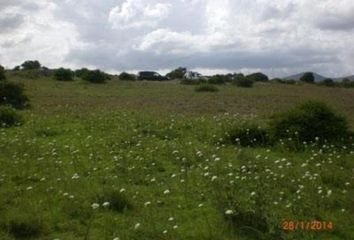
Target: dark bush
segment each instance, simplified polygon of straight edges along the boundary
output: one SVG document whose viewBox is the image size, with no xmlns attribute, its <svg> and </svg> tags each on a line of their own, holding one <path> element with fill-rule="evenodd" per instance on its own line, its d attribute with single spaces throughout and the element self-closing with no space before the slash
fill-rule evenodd
<svg viewBox="0 0 354 240">
<path fill-rule="evenodd" d="M 215 75 L 211 77 L 208 81 L 209 84 L 220 84 L 218 85 L 224 84 L 229 81 L 229 79 L 227 75 Z"/>
<path fill-rule="evenodd" d="M 0 81 L 2 81 L 6 80 L 5 70 L 3 66 L 0 65 Z"/>
<path fill-rule="evenodd" d="M 291 79 L 288 80 L 286 79 L 275 78 L 270 81 L 282 84 L 292 84 L 290 85 L 296 84 L 296 81 Z"/>
<path fill-rule="evenodd" d="M 245 87 L 249 88 L 253 86 L 254 81 L 253 81 L 246 77 L 242 74 L 239 74 L 234 77 L 233 84 L 239 87 Z"/>
<path fill-rule="evenodd" d="M 106 74 L 102 72 L 99 70 L 89 70 L 89 71 L 85 73 L 82 77 L 83 80 L 93 83 L 104 83 L 106 80 Z"/>
<path fill-rule="evenodd" d="M 165 75 L 170 79 L 180 79 L 184 78 L 185 75 L 187 71 L 187 69 L 182 67 L 180 67 L 176 69 Z"/>
<path fill-rule="evenodd" d="M 281 114 L 276 115 L 271 119 L 270 126 L 272 134 L 276 139 L 294 138 L 301 142 L 309 142 L 317 140 L 322 142 L 327 141 L 334 141 L 339 140 L 348 136 L 348 124 L 345 118 L 336 114 L 324 103 L 313 101 L 309 101 L 295 107 L 295 108 Z"/>
<path fill-rule="evenodd" d="M 311 72 L 308 72 L 304 73 L 300 79 L 301 82 L 309 83 L 313 83 L 315 82 L 315 78 L 313 73 Z"/>
<path fill-rule="evenodd" d="M 134 74 L 130 74 L 125 72 L 123 72 L 119 75 L 119 79 L 121 80 L 128 81 L 135 81 L 136 79 L 135 75 Z"/>
<path fill-rule="evenodd" d="M 73 72 L 69 69 L 60 68 L 56 70 L 54 74 L 55 79 L 59 81 L 71 81 L 75 80 L 73 78 L 74 75 Z"/>
<path fill-rule="evenodd" d="M 249 80 L 251 80 L 255 82 L 265 82 L 269 80 L 268 76 L 260 72 L 256 72 L 258 73 L 254 73 L 246 76 Z"/>
<path fill-rule="evenodd" d="M 28 102 L 29 102 L 28 98 L 25 96 L 23 86 L 19 84 L 14 83 L 4 81 L 6 82 L 0 82 L 0 105 L 10 105 L 15 108 L 20 109 L 22 109 L 28 106 Z"/>
<path fill-rule="evenodd" d="M 21 67 L 19 66 L 15 66 L 13 69 L 13 71 L 17 71 L 21 70 Z"/>
<path fill-rule="evenodd" d="M 353 88 L 354 86 L 354 80 L 351 80 L 347 78 L 344 78 L 340 83 L 340 85 L 346 88 Z"/>
<path fill-rule="evenodd" d="M 198 86 L 195 89 L 195 91 L 200 92 L 215 92 L 219 91 L 219 90 L 216 86 L 208 84 L 202 84 Z"/>
<path fill-rule="evenodd" d="M 28 61 L 26 61 L 21 65 L 23 70 L 28 70 L 39 69 L 41 66 L 42 65 L 38 62 L 40 61 L 34 60 L 35 61 L 30 60 Z"/>
<path fill-rule="evenodd" d="M 262 127 L 256 125 L 250 124 L 249 124 L 242 126 L 238 126 L 228 131 L 227 140 L 228 138 L 231 143 L 246 147 L 267 146 L 271 144 L 270 135 L 268 130 Z"/>
<path fill-rule="evenodd" d="M 319 83 L 319 85 L 330 87 L 332 87 L 336 86 L 336 84 L 333 79 L 328 78 Z"/>
<path fill-rule="evenodd" d="M 22 116 L 13 109 L 12 107 L 8 106 L 0 106 L 0 127 L 8 127 L 21 125 L 23 122 Z"/>
<path fill-rule="evenodd" d="M 83 78 L 83 76 L 87 74 L 90 70 L 86 69 L 88 68 L 83 68 L 81 69 L 75 70 L 74 74 L 75 74 L 76 77 Z"/>
</svg>

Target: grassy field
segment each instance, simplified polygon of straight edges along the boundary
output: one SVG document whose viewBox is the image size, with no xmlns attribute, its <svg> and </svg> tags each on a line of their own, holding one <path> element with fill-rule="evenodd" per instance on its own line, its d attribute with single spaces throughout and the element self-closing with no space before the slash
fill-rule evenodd
<svg viewBox="0 0 354 240">
<path fill-rule="evenodd" d="M 57 82 L 51 79 L 24 79 L 10 78 L 10 80 L 22 82 L 31 101 L 31 108 L 23 112 L 26 122 L 23 126 L 0 130 L 0 239 L 52 239 L 69 240 L 73 239 L 110 240 L 179 239 L 183 240 L 280 239 L 354 239 L 354 157 L 353 146 L 334 147 L 330 146 L 309 146 L 306 151 L 293 152 L 280 145 L 268 148 L 248 148 L 225 143 L 226 132 L 234 126 L 249 120 L 263 125 L 272 114 L 288 109 L 301 102 L 310 99 L 323 101 L 346 117 L 354 128 L 354 89 L 332 88 L 304 85 L 290 85 L 266 83 L 257 83 L 254 88 L 238 88 L 234 86 L 221 86 L 218 93 L 196 93 L 193 86 L 182 85 L 175 82 L 123 82 L 113 79 L 106 84 L 98 85 L 81 82 Z M 305 224 L 315 220 L 321 221 L 326 229 L 310 230 L 301 230 L 301 222 L 294 231 L 283 229 L 285 221 L 304 221 Z"/>
</svg>

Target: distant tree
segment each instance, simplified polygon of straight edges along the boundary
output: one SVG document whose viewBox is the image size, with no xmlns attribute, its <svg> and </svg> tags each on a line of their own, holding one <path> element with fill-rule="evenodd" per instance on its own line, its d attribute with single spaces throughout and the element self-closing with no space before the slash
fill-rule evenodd
<svg viewBox="0 0 354 240">
<path fill-rule="evenodd" d="M 19 71 L 20 70 L 20 66 L 15 66 L 13 69 L 13 71 Z"/>
<path fill-rule="evenodd" d="M 305 73 L 304 73 L 302 77 L 300 79 L 301 82 L 309 83 L 313 83 L 315 82 L 315 78 L 313 73 L 311 72 L 307 72 Z"/>
<path fill-rule="evenodd" d="M 56 70 L 52 70 L 46 67 L 42 66 L 39 72 L 40 72 L 40 75 L 45 77 L 49 77 L 54 75 L 55 71 Z M 72 73 L 73 75 L 73 72 Z"/>
<path fill-rule="evenodd" d="M 83 78 L 83 76 L 89 72 L 89 69 L 85 68 L 80 68 L 82 69 L 75 70 L 75 72 L 74 72 L 76 77 Z"/>
<path fill-rule="evenodd" d="M 208 81 L 208 83 L 213 84 L 225 84 L 225 83 L 230 81 L 229 77 L 226 75 L 217 74 L 217 75 L 212 76 Z"/>
<path fill-rule="evenodd" d="M 93 83 L 104 83 L 106 81 L 107 77 L 105 73 L 99 70 L 88 70 L 82 77 L 83 80 Z"/>
<path fill-rule="evenodd" d="M 119 75 L 119 79 L 121 80 L 128 81 L 135 81 L 136 79 L 135 75 L 134 74 L 130 74 L 125 72 L 123 72 Z"/>
<path fill-rule="evenodd" d="M 0 65 L 0 81 L 2 81 L 6 80 L 5 69 L 4 67 Z"/>
<path fill-rule="evenodd" d="M 55 70 L 54 74 L 54 78 L 59 81 L 72 81 L 73 79 L 73 75 L 74 75 L 72 71 L 69 69 L 60 68 L 56 70 Z"/>
<path fill-rule="evenodd" d="M 253 86 L 254 81 L 246 77 L 241 73 L 239 74 L 235 74 L 234 77 L 233 84 L 239 87 L 245 87 L 249 88 Z"/>
<path fill-rule="evenodd" d="M 21 65 L 23 70 L 28 70 L 39 69 L 41 66 L 42 65 L 38 62 L 40 61 L 34 60 L 35 61 L 29 60 L 27 61 L 26 61 L 22 64 Z"/>
<path fill-rule="evenodd" d="M 332 87 L 336 85 L 336 84 L 333 79 L 329 78 L 327 78 L 323 80 L 320 84 L 320 85 L 329 86 L 327 87 Z"/>
<path fill-rule="evenodd" d="M 343 78 L 340 84 L 340 85 L 347 88 L 351 88 L 354 87 L 354 81 L 352 81 L 348 78 Z"/>
<path fill-rule="evenodd" d="M 180 67 L 176 69 L 165 75 L 169 78 L 172 79 L 180 79 L 184 78 L 185 74 L 187 71 L 187 69 L 182 67 Z"/>
<path fill-rule="evenodd" d="M 249 79 L 255 82 L 264 82 L 269 81 L 269 80 L 268 76 L 260 72 L 256 72 L 258 73 L 255 73 L 245 76 Z"/>
</svg>

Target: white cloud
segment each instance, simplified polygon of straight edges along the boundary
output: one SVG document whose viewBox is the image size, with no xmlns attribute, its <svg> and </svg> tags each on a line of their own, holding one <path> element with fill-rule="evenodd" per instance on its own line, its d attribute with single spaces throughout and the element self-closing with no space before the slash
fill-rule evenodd
<svg viewBox="0 0 354 240">
<path fill-rule="evenodd" d="M 25 21 L 18 28 L 14 28 L 11 32 L 4 34 L 3 32 L 0 38 L 0 61 L 6 63 L 6 65 L 11 66 L 17 65 L 28 59 L 37 59 L 49 66 L 58 66 L 58 64 L 65 64 L 63 61 L 66 55 L 74 45 L 78 46 L 80 45 L 77 40 L 77 34 L 73 25 L 64 21 L 58 21 L 53 17 L 52 12 L 56 7 L 55 4 L 43 1 L 38 1 L 39 7 L 35 12 L 29 11 L 22 7 L 9 8 L 5 10 L 14 14 L 25 14 Z"/>
<path fill-rule="evenodd" d="M 167 17 L 169 13 L 171 8 L 171 4 L 167 3 L 154 3 L 150 4 L 145 1 L 139 0 L 128 0 L 121 5 L 114 7 L 109 14 L 109 21 L 113 28 L 118 29 L 136 28 L 143 27 L 154 27 L 163 19 Z"/>
<path fill-rule="evenodd" d="M 49 66 L 71 65 L 80 66 L 91 66 L 109 70 L 152 69 L 166 69 L 181 66 L 219 71 L 263 71 L 274 76 L 286 75 L 300 71 L 311 70 L 330 76 L 353 74 L 354 50 L 352 43 L 354 36 L 354 0 L 348 0 L 218 0 L 107 0 L 103 1 L 89 0 L 2 0 L 0 6 L 2 32 L 0 30 L 0 60 L 3 64 L 11 66 L 30 58 L 36 58 Z"/>
</svg>

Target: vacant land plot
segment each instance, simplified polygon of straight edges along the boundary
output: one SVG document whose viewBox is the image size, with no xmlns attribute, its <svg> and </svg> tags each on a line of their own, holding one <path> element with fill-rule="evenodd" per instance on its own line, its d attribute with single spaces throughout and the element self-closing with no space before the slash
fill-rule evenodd
<svg viewBox="0 0 354 240">
<path fill-rule="evenodd" d="M 79 81 L 69 82 L 56 82 L 51 79 L 9 79 L 22 82 L 31 101 L 31 108 L 24 111 L 25 125 L 12 128 L 0 128 L 0 239 L 169 239 L 199 239 L 203 240 L 232 239 L 354 239 L 354 209 L 354 153 L 352 144 L 339 146 L 309 144 L 303 152 L 291 151 L 281 144 L 275 146 L 251 148 L 232 144 L 225 141 L 230 129 L 247 121 L 264 125 L 272 114 L 288 109 L 305 100 L 313 99 L 323 101 L 347 117 L 351 126 L 354 126 L 354 89 L 320 87 L 309 85 L 287 85 L 267 83 L 258 83 L 249 89 L 221 85 L 218 92 L 196 92 L 193 86 L 182 85 L 175 82 L 123 82 L 113 79 L 106 84 L 90 84 Z M 314 220 L 321 222 L 320 228 L 317 222 L 311 230 Z M 292 226 L 285 221 L 293 221 L 296 227 Z"/>
</svg>

